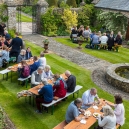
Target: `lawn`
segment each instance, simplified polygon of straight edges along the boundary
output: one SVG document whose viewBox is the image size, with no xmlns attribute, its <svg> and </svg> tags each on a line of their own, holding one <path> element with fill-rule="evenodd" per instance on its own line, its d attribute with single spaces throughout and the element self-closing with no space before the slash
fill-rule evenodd
<svg viewBox="0 0 129 129">
<path fill-rule="evenodd" d="M 51 115 L 49 109 L 49 113 L 43 112 L 43 114 L 36 114 L 34 111 L 36 108 L 31 105 L 27 103 L 25 103 L 24 98 L 17 99 L 16 93 L 22 90 L 26 90 L 25 86 L 18 85 L 17 78 L 17 74 L 13 72 L 13 81 L 11 84 L 10 77 L 10 73 L 9 75 L 9 79 L 8 81 L 2 80 L 2 76 L 0 74 L 0 79 L 3 81 L 0 81 L 0 104 L 4 109 L 7 114 L 11 120 L 15 125 L 17 129 L 51 129 L 60 122 L 65 119 L 65 116 L 66 110 L 70 102 L 74 100 L 72 96 L 68 97 L 67 101 L 62 102 L 55 106 L 54 111 L 54 115 Z M 67 60 L 60 57 L 55 54 L 49 54 L 45 55 L 47 59 L 47 62 L 52 68 L 53 73 L 62 73 L 67 69 L 71 71 L 74 75 L 76 75 L 77 80 L 77 84 L 82 85 L 83 87 L 80 92 L 79 97 L 81 97 L 83 92 L 88 89 L 92 87 L 94 87 L 98 89 L 98 95 L 101 97 L 113 102 L 113 96 L 104 91 L 94 84 L 91 79 L 91 75 L 90 71 L 87 70 Z M 42 48 L 31 43 L 26 41 L 26 45 L 31 47 L 33 54 L 39 56 L 39 55 L 42 50 Z M 129 114 L 129 107 L 128 109 L 129 102 L 125 100 L 124 101 L 125 108 L 126 110 L 126 122 L 122 129 L 127 129 L 129 128 L 129 124 L 127 121 L 129 121 L 129 117 L 127 114 Z M 29 88 L 30 87 L 26 88 L 29 89 Z"/>
<path fill-rule="evenodd" d="M 83 43 L 82 47 L 84 48 L 81 50 L 81 51 L 88 54 L 93 56 L 107 61 L 113 63 L 127 63 L 129 60 L 129 49 L 122 47 L 120 47 L 119 52 L 110 51 L 99 49 L 101 50 L 93 49 L 89 49 L 85 48 L 85 45 L 88 43 Z M 71 47 L 73 48 L 77 48 L 78 44 L 72 43 L 73 42 L 69 39 L 71 38 L 55 38 L 56 41 Z"/>
<path fill-rule="evenodd" d="M 32 18 L 29 17 L 22 14 L 21 15 L 21 22 L 32 22 Z M 18 13 L 16 14 L 17 20 L 18 22 Z"/>
</svg>

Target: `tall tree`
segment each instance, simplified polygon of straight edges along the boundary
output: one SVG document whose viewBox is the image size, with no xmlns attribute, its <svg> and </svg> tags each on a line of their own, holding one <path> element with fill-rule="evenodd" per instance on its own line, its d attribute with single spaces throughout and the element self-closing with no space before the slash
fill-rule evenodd
<svg viewBox="0 0 129 129">
<path fill-rule="evenodd" d="M 57 0 L 48 0 L 49 7 L 54 6 L 58 7 L 57 6 Z"/>
<path fill-rule="evenodd" d="M 66 2 L 69 6 L 76 7 L 77 7 L 76 0 L 67 0 L 67 2 Z"/>
</svg>

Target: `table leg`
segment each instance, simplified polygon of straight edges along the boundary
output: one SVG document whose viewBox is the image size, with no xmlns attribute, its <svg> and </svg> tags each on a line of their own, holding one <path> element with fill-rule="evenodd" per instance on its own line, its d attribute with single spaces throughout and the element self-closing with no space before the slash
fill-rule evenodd
<svg viewBox="0 0 129 129">
<path fill-rule="evenodd" d="M 51 111 L 51 115 L 53 115 L 54 107 L 54 105 L 52 105 Z"/>
</svg>

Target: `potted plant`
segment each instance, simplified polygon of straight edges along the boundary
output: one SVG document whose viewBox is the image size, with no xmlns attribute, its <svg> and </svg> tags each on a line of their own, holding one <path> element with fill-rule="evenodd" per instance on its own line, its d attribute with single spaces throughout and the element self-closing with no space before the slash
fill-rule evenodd
<svg viewBox="0 0 129 129">
<path fill-rule="evenodd" d="M 84 41 L 84 37 L 82 36 L 81 36 L 77 38 L 78 44 L 79 45 L 78 48 L 81 49 L 82 47 L 81 46 Z"/>
<path fill-rule="evenodd" d="M 44 53 L 48 53 L 48 48 L 49 40 L 47 38 L 43 41 L 44 47 L 43 46 L 44 50 L 45 48 Z"/>
</svg>

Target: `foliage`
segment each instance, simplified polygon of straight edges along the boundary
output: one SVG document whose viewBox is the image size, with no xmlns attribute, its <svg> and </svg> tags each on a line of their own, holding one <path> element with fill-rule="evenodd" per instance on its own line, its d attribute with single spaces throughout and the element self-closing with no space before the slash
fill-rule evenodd
<svg viewBox="0 0 129 129">
<path fill-rule="evenodd" d="M 21 9 L 21 11 L 31 16 L 32 14 L 32 7 L 30 6 L 23 6 Z"/>
<path fill-rule="evenodd" d="M 7 10 L 7 5 L 3 4 L 0 4 L 0 22 L 7 22 L 8 21 Z"/>
<path fill-rule="evenodd" d="M 48 0 L 49 7 L 53 6 L 57 7 L 57 0 Z"/>
<path fill-rule="evenodd" d="M 73 12 L 69 9 L 64 9 L 64 10 L 62 18 L 67 28 L 66 27 L 67 32 L 70 32 L 70 30 L 73 26 L 73 25 L 77 26 L 78 21 L 77 20 L 77 16 L 78 16 L 76 12 L 75 11 Z"/>
<path fill-rule="evenodd" d="M 16 30 L 12 29 L 11 29 L 9 30 L 8 31 L 9 35 L 10 33 L 11 38 L 15 38 L 15 34 Z"/>
<path fill-rule="evenodd" d="M 67 5 L 65 1 L 62 1 L 59 6 L 61 8 L 70 8 L 68 5 L 68 3 Z"/>
<path fill-rule="evenodd" d="M 72 7 L 77 7 L 76 0 L 67 0 L 66 4 L 67 4 Z"/>
<path fill-rule="evenodd" d="M 49 44 L 49 41 L 47 37 L 43 42 L 45 44 Z"/>
<path fill-rule="evenodd" d="M 94 0 L 84 0 L 85 3 L 88 4 L 92 4 L 90 3 Z M 80 6 L 80 4 L 82 1 L 83 0 L 76 0 L 77 5 Z"/>
<path fill-rule="evenodd" d="M 105 11 L 99 10 L 98 13 L 97 17 L 98 21 L 98 24 L 102 24 L 107 29 L 111 31 L 112 30 L 117 33 L 119 31 L 121 31 L 123 34 L 126 30 L 127 24 L 127 18 L 120 13 L 117 13 Z"/>
<path fill-rule="evenodd" d="M 90 21 L 93 14 L 94 8 L 94 6 L 92 5 L 88 5 L 86 4 L 85 6 L 81 7 L 81 9 L 78 13 L 78 26 L 82 25 L 86 26 L 90 24 Z"/>
</svg>

